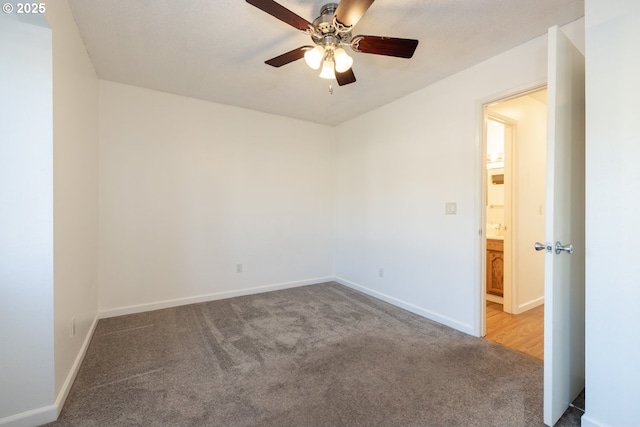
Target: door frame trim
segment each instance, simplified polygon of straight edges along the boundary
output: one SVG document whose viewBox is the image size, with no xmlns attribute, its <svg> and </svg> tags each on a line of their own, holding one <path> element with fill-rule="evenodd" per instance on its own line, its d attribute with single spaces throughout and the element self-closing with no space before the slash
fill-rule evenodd
<svg viewBox="0 0 640 427">
<path fill-rule="evenodd" d="M 514 214 L 517 210 L 515 203 L 516 198 L 514 182 L 516 181 L 513 164 L 516 157 L 516 138 L 518 122 L 510 118 L 497 113 L 488 111 L 488 104 L 484 105 L 485 125 L 490 120 L 501 123 L 505 126 L 504 151 L 504 223 L 505 227 L 504 234 L 503 267 L 503 309 L 508 313 L 514 313 L 517 299 L 517 287 L 512 286 L 515 281 L 513 263 L 513 248 L 517 240 L 515 215 Z M 482 140 L 485 154 L 487 150 L 486 142 L 487 136 L 486 132 Z M 483 244 L 483 251 L 486 257 L 486 238 L 482 240 Z M 485 281 L 486 279 L 486 263 L 485 265 Z M 487 173 L 485 169 L 482 173 Z M 486 204 L 485 206 L 485 216 L 486 214 Z M 488 234 L 487 229 L 484 234 Z M 505 133 L 508 129 L 509 134 Z M 485 201 L 487 196 L 485 193 Z"/>
<path fill-rule="evenodd" d="M 485 210 L 486 188 L 486 173 L 485 118 L 486 114 L 485 107 L 495 103 L 504 101 L 524 95 L 547 87 L 547 77 L 510 89 L 502 91 L 476 101 L 476 125 L 475 148 L 476 168 L 475 175 L 478 179 L 475 195 L 475 221 L 477 228 L 476 255 L 475 259 L 477 276 L 477 284 L 475 294 L 476 306 L 474 334 L 483 338 L 486 334 L 486 305 L 485 301 L 486 285 L 486 245 L 485 241 L 486 231 L 486 214 Z"/>
</svg>

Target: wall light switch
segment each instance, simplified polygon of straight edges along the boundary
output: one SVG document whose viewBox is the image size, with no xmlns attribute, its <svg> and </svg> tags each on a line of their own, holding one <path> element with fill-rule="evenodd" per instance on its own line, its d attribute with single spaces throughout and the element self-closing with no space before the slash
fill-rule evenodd
<svg viewBox="0 0 640 427">
<path fill-rule="evenodd" d="M 457 203 L 455 202 L 446 202 L 445 205 L 445 214 L 448 215 L 456 215 L 457 213 Z"/>
</svg>

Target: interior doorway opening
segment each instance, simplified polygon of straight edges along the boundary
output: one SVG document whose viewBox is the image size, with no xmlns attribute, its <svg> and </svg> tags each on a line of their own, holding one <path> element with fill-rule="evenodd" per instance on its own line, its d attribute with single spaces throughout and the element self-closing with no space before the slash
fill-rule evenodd
<svg viewBox="0 0 640 427">
<path fill-rule="evenodd" d="M 483 242 L 485 261 L 482 266 L 484 283 L 485 338 L 543 360 L 544 348 L 544 255 L 533 251 L 533 243 L 545 231 L 545 188 L 547 91 L 544 87 L 484 105 L 483 159 L 484 205 L 485 230 Z"/>
</svg>

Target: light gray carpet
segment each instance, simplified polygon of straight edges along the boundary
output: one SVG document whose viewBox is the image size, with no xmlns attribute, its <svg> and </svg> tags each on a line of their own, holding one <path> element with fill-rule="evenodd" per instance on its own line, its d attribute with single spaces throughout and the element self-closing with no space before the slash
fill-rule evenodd
<svg viewBox="0 0 640 427">
<path fill-rule="evenodd" d="M 542 361 L 445 327 L 335 283 L 327 283 L 101 320 L 59 420 L 49 427 L 78 426 L 482 426 L 542 426 Z"/>
</svg>

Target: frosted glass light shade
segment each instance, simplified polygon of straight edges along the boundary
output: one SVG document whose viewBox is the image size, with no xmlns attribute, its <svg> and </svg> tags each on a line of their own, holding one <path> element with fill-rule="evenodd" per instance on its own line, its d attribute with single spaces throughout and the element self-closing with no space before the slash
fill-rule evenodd
<svg viewBox="0 0 640 427">
<path fill-rule="evenodd" d="M 334 53 L 335 65 L 335 69 L 338 73 L 342 73 L 350 69 L 353 63 L 353 58 L 349 56 L 343 48 L 337 48 Z"/>
<path fill-rule="evenodd" d="M 314 48 L 306 51 L 304 55 L 305 61 L 310 68 L 315 69 L 319 69 L 322 62 L 324 55 L 324 49 L 320 46 L 315 46 Z"/>
<path fill-rule="evenodd" d="M 326 79 L 335 79 L 334 66 L 334 65 L 333 61 L 328 60 L 324 60 L 322 70 L 320 74 L 320 77 Z"/>
</svg>

